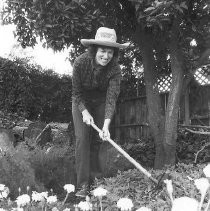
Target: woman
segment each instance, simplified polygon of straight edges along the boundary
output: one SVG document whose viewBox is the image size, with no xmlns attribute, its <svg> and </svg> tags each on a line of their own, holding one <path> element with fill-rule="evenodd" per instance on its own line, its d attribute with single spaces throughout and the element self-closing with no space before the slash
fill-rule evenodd
<svg viewBox="0 0 210 211">
<path fill-rule="evenodd" d="M 104 27 L 100 27 L 97 31 L 95 39 L 82 39 L 81 42 L 84 46 L 89 47 L 88 51 L 78 57 L 74 62 L 73 71 L 72 87 L 73 91 L 72 102 L 72 109 L 76 140 L 76 156 L 77 190 L 76 196 L 84 197 L 88 194 L 90 181 L 100 173 L 100 167 L 98 161 L 98 153 L 100 145 L 100 139 L 104 140 L 108 137 L 110 137 L 109 127 L 115 108 L 116 103 L 120 90 L 121 70 L 118 61 L 118 52 L 120 48 L 126 48 L 128 44 L 120 44 L 116 42 L 117 37 L 114 29 Z M 102 128 L 102 132 L 98 135 L 91 126 L 93 122 L 100 128 Z"/>
</svg>

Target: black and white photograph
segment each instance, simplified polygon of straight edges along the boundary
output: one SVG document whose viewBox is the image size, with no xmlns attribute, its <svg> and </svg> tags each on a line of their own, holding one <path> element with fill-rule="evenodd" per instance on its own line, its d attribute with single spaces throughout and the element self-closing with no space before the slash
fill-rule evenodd
<svg viewBox="0 0 210 211">
<path fill-rule="evenodd" d="M 210 211 L 210 0 L 0 0 L 0 211 Z"/>
</svg>

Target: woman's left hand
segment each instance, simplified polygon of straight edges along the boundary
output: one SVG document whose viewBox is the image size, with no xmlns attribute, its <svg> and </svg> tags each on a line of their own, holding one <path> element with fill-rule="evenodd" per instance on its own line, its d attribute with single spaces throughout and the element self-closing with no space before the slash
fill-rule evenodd
<svg viewBox="0 0 210 211">
<path fill-rule="evenodd" d="M 110 133 L 108 128 L 104 127 L 103 128 L 102 130 L 99 134 L 100 138 L 104 141 L 106 141 L 107 138 L 110 138 Z"/>
<path fill-rule="evenodd" d="M 105 118 L 104 123 L 102 130 L 99 134 L 100 138 L 104 141 L 108 138 L 110 138 L 109 126 L 111 121 L 110 119 L 106 119 Z"/>
</svg>

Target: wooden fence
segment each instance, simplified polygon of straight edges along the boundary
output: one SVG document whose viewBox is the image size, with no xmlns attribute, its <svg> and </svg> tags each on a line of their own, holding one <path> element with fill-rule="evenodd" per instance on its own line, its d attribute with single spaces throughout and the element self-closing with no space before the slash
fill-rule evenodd
<svg viewBox="0 0 210 211">
<path fill-rule="evenodd" d="M 146 96 L 137 97 L 128 99 L 118 102 L 115 115 L 112 124 L 112 137 L 117 140 L 122 144 L 128 141 L 130 141 L 144 138 L 148 138 L 150 134 L 150 130 L 148 120 L 148 113 L 146 101 Z M 208 85 L 206 86 L 192 87 L 187 91 L 185 95 L 184 100 L 182 100 L 180 104 L 179 115 L 179 122 L 182 124 L 186 124 L 188 125 L 193 124 L 206 125 L 210 125 L 210 86 Z M 164 110 L 166 110 L 167 103 L 168 93 L 162 93 L 161 96 L 161 100 Z"/>
</svg>

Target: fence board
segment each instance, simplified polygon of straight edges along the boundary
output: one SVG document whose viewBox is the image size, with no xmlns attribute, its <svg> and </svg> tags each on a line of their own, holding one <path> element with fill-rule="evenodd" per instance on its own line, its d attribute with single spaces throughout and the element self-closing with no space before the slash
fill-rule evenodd
<svg viewBox="0 0 210 211">
<path fill-rule="evenodd" d="M 124 143 L 128 141 L 133 139 L 137 139 L 148 138 L 150 134 L 150 130 L 148 122 L 148 113 L 146 101 L 146 96 L 141 96 L 136 98 L 126 99 L 118 102 L 115 117 L 114 115 L 114 120 L 112 124 L 112 133 L 113 137 L 119 141 L 120 143 Z M 198 88 L 191 88 L 189 92 L 189 96 L 182 101 L 180 105 L 180 111 L 179 118 L 180 116 L 179 122 L 185 122 L 187 118 L 191 124 L 210 125 L 210 86 L 201 86 Z M 162 93 L 161 96 L 161 104 L 165 112 L 166 109 L 168 96 L 168 93 Z"/>
<path fill-rule="evenodd" d="M 135 101 L 136 113 L 136 122 L 139 123 L 140 123 L 141 119 L 141 109 L 142 111 L 141 101 L 137 100 Z M 141 127 L 136 127 L 136 136 L 137 138 L 140 137 L 141 133 L 140 131 Z"/>
</svg>

